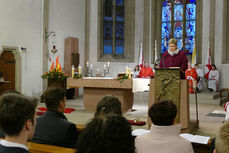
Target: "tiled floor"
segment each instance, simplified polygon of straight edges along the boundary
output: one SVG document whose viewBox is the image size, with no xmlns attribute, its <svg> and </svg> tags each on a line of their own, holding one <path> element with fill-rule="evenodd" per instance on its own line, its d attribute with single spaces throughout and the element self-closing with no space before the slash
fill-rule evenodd
<svg viewBox="0 0 229 153">
<path fill-rule="evenodd" d="M 199 117 L 199 128 L 191 132 L 195 134 L 206 135 L 213 137 L 214 137 L 224 119 L 223 117 L 213 117 L 205 116 L 209 113 L 215 110 L 223 110 L 223 108 L 218 105 L 218 101 L 216 100 L 210 100 L 212 99 L 212 95 L 207 93 L 206 94 L 202 94 L 198 95 Z M 74 108 L 77 110 L 69 114 L 65 114 L 70 121 L 77 124 L 86 124 L 92 117 L 93 119 L 94 114 L 93 112 L 89 112 L 84 110 L 83 102 L 83 98 L 79 96 L 79 98 L 73 100 L 69 100 L 67 101 L 67 105 L 66 107 Z M 135 93 L 134 96 L 134 104 L 133 109 L 137 110 L 136 111 L 130 112 L 125 113 L 124 116 L 128 119 L 135 119 L 137 118 L 146 121 L 147 117 L 148 101 L 148 94 L 149 93 L 146 92 L 142 93 Z M 190 95 L 190 120 L 196 120 L 196 108 L 194 95 Z M 147 129 L 147 126 L 134 126 L 131 128 L 135 129 L 139 128 L 143 128 Z M 39 106 L 40 107 L 45 105 L 42 102 Z"/>
</svg>

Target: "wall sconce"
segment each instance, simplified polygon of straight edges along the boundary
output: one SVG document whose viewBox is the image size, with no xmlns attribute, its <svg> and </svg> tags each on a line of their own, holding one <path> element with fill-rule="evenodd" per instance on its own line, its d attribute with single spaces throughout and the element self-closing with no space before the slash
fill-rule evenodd
<svg viewBox="0 0 229 153">
<path fill-rule="evenodd" d="M 52 31 L 48 32 L 46 28 L 45 31 L 45 41 L 47 42 L 48 39 L 51 34 L 53 39 L 52 43 L 52 47 L 51 52 L 55 54 L 58 50 L 56 48 L 56 36 L 54 31 Z"/>
</svg>

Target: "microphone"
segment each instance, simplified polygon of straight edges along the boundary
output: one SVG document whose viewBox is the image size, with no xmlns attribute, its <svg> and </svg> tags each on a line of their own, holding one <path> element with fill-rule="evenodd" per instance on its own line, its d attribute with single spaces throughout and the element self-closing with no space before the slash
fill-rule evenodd
<svg viewBox="0 0 229 153">
<path fill-rule="evenodd" d="M 169 54 L 166 55 L 160 59 L 164 61 L 162 61 L 163 67 L 164 69 L 165 67 L 165 63 L 164 62 L 167 57 Z"/>
</svg>

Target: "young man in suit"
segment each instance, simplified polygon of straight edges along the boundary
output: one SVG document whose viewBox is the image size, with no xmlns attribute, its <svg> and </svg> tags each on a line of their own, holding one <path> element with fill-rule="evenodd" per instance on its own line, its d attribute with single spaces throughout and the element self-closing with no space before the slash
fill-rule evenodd
<svg viewBox="0 0 229 153">
<path fill-rule="evenodd" d="M 27 141 L 31 139 L 33 135 L 36 124 L 36 116 L 35 111 L 37 104 L 37 100 L 26 96 L 14 93 L 7 93 L 9 94 L 4 94 L 0 99 L 0 127 L 4 133 L 5 135 L 5 139 L 1 141 L 0 142 L 0 153 L 29 153 L 28 149 L 26 145 Z"/>
<path fill-rule="evenodd" d="M 44 98 L 46 106 L 48 110 L 45 114 L 37 118 L 37 125 L 36 127 L 34 136 L 32 141 L 34 142 L 58 146 L 71 148 L 75 148 L 76 141 L 78 136 L 77 128 L 76 128 L 75 124 L 69 122 L 63 113 L 64 113 L 66 102 L 66 93 L 65 89 L 61 88 L 52 88 L 47 90 L 44 94 Z"/>
</svg>

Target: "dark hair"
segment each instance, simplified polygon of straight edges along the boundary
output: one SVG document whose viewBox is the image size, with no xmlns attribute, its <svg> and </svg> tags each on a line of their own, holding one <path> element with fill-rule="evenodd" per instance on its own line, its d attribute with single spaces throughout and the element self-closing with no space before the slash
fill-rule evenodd
<svg viewBox="0 0 229 153">
<path fill-rule="evenodd" d="M 105 96 L 99 101 L 97 105 L 96 110 L 95 116 L 101 115 L 112 114 L 122 115 L 121 104 L 120 100 L 116 97 L 112 95 L 108 95 L 106 96 Z"/>
<path fill-rule="evenodd" d="M 217 69 L 215 64 L 214 64 L 210 65 L 214 67 L 215 67 L 216 71 Z"/>
<path fill-rule="evenodd" d="M 15 90 L 7 90 L 5 91 L 1 94 L 6 94 L 10 93 L 21 94 L 21 93 Z"/>
<path fill-rule="evenodd" d="M 34 123 L 34 119 L 35 111 L 37 104 L 37 99 L 35 98 L 28 97 L 20 94 L 14 93 L 7 93 L 9 94 L 4 94 L 0 99 L 0 127 L 5 134 L 11 136 L 15 136 L 19 135 L 24 125 L 27 120 L 31 119 L 32 123 Z"/>
<path fill-rule="evenodd" d="M 112 114 L 102 117 L 96 117 L 91 120 L 87 125 L 85 129 L 79 139 L 79 145 L 78 143 L 77 153 L 134 153 L 135 148 L 134 145 L 134 138 L 131 134 L 131 127 L 127 120 L 123 117 L 119 115 Z"/>
<path fill-rule="evenodd" d="M 64 100 L 66 96 L 66 90 L 62 88 L 50 88 L 46 91 L 45 91 L 43 95 L 44 95 L 45 103 L 48 110 L 57 110 L 59 106 L 61 101 L 65 101 Z"/>
<path fill-rule="evenodd" d="M 196 62 L 195 66 L 199 66 L 198 62 L 197 64 Z"/>
<path fill-rule="evenodd" d="M 153 104 L 149 110 L 148 114 L 151 119 L 154 125 L 165 126 L 173 125 L 175 117 L 176 117 L 177 112 L 177 108 L 175 104 L 172 101 L 168 100 L 164 100 Z"/>
</svg>

